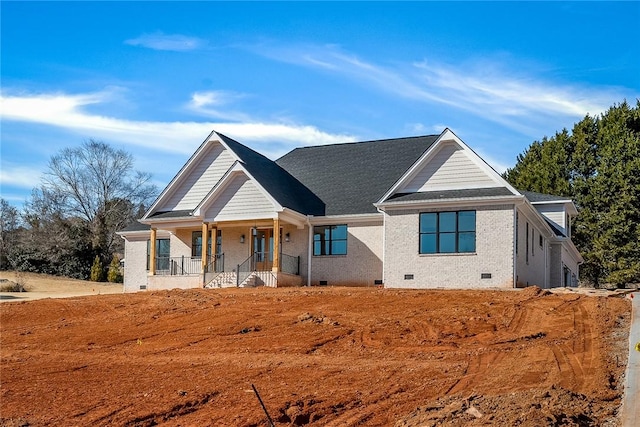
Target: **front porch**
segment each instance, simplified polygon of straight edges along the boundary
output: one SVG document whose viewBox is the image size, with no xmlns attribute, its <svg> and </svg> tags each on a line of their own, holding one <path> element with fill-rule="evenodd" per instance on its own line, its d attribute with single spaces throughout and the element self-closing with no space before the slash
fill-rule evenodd
<svg viewBox="0 0 640 427">
<path fill-rule="evenodd" d="M 303 285 L 304 279 L 301 274 L 301 256 L 288 254 L 284 251 L 291 250 L 298 254 L 304 254 L 306 250 L 306 232 L 303 227 L 273 219 L 268 221 L 252 221 L 217 223 L 194 226 L 151 228 L 147 254 L 148 260 L 148 273 L 146 289 L 197 288 L 246 287 L 265 286 L 274 287 Z"/>
</svg>

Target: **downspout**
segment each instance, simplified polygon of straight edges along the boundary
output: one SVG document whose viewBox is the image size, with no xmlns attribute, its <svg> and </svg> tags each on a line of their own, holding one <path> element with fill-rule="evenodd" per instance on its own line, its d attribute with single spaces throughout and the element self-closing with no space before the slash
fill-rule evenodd
<svg viewBox="0 0 640 427">
<path fill-rule="evenodd" d="M 386 263 L 386 216 L 385 211 L 381 210 L 377 205 L 376 207 L 377 211 L 381 213 L 383 216 L 383 223 L 382 250 L 382 278 L 383 288 L 385 285 L 386 281 L 385 277 Z"/>
<path fill-rule="evenodd" d="M 548 245 L 545 240 L 543 248 L 544 248 L 544 259 L 545 257 L 544 264 L 544 287 L 545 289 L 549 289 L 549 277 L 550 273 L 548 268 L 549 260 L 549 253 Z"/>
<path fill-rule="evenodd" d="M 310 220 L 311 216 L 309 214 L 307 217 L 307 224 L 309 229 L 308 234 L 308 250 L 307 273 L 307 286 L 310 287 L 311 285 L 311 266 L 313 250 L 313 228 Z"/>
<path fill-rule="evenodd" d="M 513 288 L 517 288 L 517 253 L 518 235 L 517 237 L 518 230 L 518 226 L 517 222 L 518 218 L 518 204 L 514 204 L 513 218 L 512 239 L 513 248 L 512 249 L 512 257 L 513 279 Z"/>
</svg>

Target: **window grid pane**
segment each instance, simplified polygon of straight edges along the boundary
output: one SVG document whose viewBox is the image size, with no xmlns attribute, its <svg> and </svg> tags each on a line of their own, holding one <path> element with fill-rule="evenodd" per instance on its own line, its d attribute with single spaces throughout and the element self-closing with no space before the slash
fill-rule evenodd
<svg viewBox="0 0 640 427">
<path fill-rule="evenodd" d="M 476 211 L 459 211 L 453 212 L 421 213 L 419 216 L 419 253 L 423 254 L 440 253 L 467 253 L 476 251 Z"/>
<path fill-rule="evenodd" d="M 332 226 L 315 226 L 313 237 L 314 242 L 313 251 L 313 256 L 332 255 L 347 255 L 347 225 L 334 225 Z"/>
</svg>

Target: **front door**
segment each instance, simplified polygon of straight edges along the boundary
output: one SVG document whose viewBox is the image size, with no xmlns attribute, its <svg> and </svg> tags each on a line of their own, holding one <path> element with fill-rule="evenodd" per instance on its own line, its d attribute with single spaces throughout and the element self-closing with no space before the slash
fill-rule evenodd
<svg viewBox="0 0 640 427">
<path fill-rule="evenodd" d="M 257 229 L 252 241 L 253 247 L 252 251 L 254 255 L 254 271 L 270 271 L 272 267 L 273 255 L 273 242 L 272 229 Z"/>
</svg>

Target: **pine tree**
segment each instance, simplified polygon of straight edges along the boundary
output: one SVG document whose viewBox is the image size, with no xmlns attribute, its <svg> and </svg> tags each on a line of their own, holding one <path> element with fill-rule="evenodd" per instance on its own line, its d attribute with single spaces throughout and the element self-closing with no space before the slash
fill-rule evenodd
<svg viewBox="0 0 640 427">
<path fill-rule="evenodd" d="M 122 283 L 123 278 L 121 272 L 120 264 L 120 260 L 118 259 L 117 255 L 114 254 L 108 270 L 107 277 L 107 281 L 113 283 Z"/>
<path fill-rule="evenodd" d="M 516 165 L 505 172 L 504 176 L 511 184 L 520 189 L 573 197 L 579 212 L 573 227 L 573 239 L 586 261 L 581 269 L 581 276 L 596 286 L 607 283 L 620 286 L 633 282 L 640 282 L 640 99 L 633 108 L 625 102 L 613 106 L 599 117 L 588 116 L 574 125 L 571 133 L 565 130 L 548 139 L 544 137 L 541 142 L 536 141 L 522 154 L 518 156 Z"/>
</svg>

